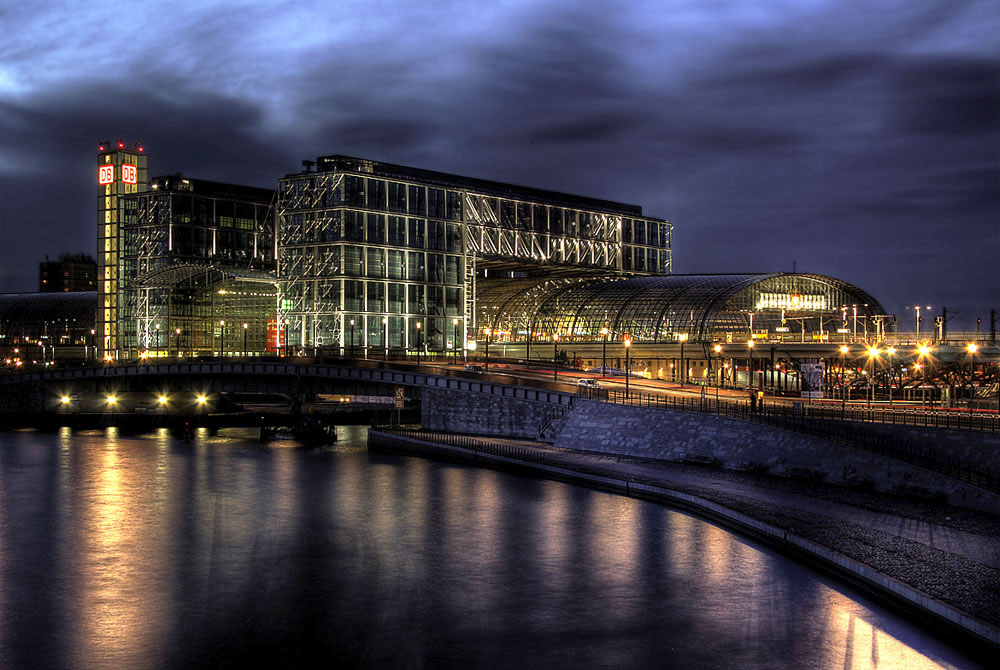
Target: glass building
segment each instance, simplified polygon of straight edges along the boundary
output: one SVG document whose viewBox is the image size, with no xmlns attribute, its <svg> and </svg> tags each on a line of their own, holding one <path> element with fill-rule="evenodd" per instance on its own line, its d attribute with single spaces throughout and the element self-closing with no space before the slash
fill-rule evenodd
<svg viewBox="0 0 1000 670">
<path fill-rule="evenodd" d="M 274 267 L 273 190 L 173 176 L 153 178 L 147 188 L 119 197 L 117 245 L 119 258 L 116 300 L 118 305 L 116 347 L 107 353 L 133 358 L 144 352 L 151 356 L 184 353 L 209 355 L 242 351 L 244 340 L 250 353 L 265 352 L 268 333 L 276 330 L 276 297 Z"/>
<path fill-rule="evenodd" d="M 616 277 L 670 274 L 672 224 L 642 215 L 642 207 L 337 155 L 306 162 L 306 171 L 279 179 L 277 201 L 279 316 L 292 346 L 319 351 L 363 347 L 394 350 L 450 350 L 464 347 L 477 331 L 476 282 L 489 277 L 558 276 L 562 275 Z"/>
<path fill-rule="evenodd" d="M 531 278 L 481 283 L 479 298 L 478 338 L 512 342 L 551 341 L 555 334 L 569 341 L 599 341 L 606 333 L 613 341 L 627 336 L 638 343 L 675 342 L 679 340 L 729 342 L 749 339 L 835 340 L 829 334 L 869 327 L 874 332 L 885 325 L 879 320 L 886 315 L 877 301 L 863 290 L 844 281 L 822 275 L 787 273 L 759 274 L 677 275 L 609 281 L 605 278 Z"/>
</svg>

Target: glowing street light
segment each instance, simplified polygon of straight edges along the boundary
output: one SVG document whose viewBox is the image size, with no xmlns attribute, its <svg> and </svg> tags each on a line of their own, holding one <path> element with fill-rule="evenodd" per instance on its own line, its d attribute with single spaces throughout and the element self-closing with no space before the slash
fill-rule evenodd
<svg viewBox="0 0 1000 670">
<path fill-rule="evenodd" d="M 72 399 L 68 396 L 61 396 L 60 399 L 61 404 L 66 405 L 70 403 Z"/>
<path fill-rule="evenodd" d="M 749 381 L 748 385 L 750 390 L 753 391 L 754 387 L 753 368 L 753 349 L 755 344 L 753 340 L 751 339 L 747 341 L 748 353 L 748 373 Z"/>
<path fill-rule="evenodd" d="M 606 368 L 606 354 L 607 340 L 609 332 L 608 328 L 606 326 L 599 331 L 603 338 L 602 349 L 602 368 L 601 372 L 602 376 L 607 375 Z"/>
<path fill-rule="evenodd" d="M 179 327 L 175 328 L 176 342 L 177 353 L 178 359 L 181 355 L 181 349 L 180 342 L 181 330 Z"/>
<path fill-rule="evenodd" d="M 632 342 L 631 338 L 627 334 L 624 341 L 626 369 L 625 371 L 626 381 L 626 399 L 630 396 L 629 380 L 630 374 L 630 370 L 629 353 Z"/>
<path fill-rule="evenodd" d="M 681 386 L 685 385 L 688 370 L 684 358 L 684 345 L 689 336 L 685 333 L 677 336 L 680 342 L 680 361 L 682 369 Z"/>
<path fill-rule="evenodd" d="M 846 410 L 846 398 L 845 375 L 846 355 L 850 348 L 846 345 L 842 345 L 839 349 L 841 354 L 840 380 L 842 401 L 842 417 Z"/>
<path fill-rule="evenodd" d="M 162 406 L 166 405 L 168 401 L 168 397 L 164 395 L 161 395 L 157 397 L 157 403 Z"/>
<path fill-rule="evenodd" d="M 459 340 L 459 333 L 458 329 L 459 319 L 455 318 L 453 319 L 454 335 L 453 349 L 454 351 L 454 362 L 457 366 Z"/>
<path fill-rule="evenodd" d="M 247 341 L 248 323 L 244 322 L 242 325 L 244 334 L 243 337 L 243 355 L 245 359 L 247 356 Z"/>
<path fill-rule="evenodd" d="M 204 394 L 200 394 L 196 396 L 196 400 L 199 405 L 203 405 L 207 402 L 207 398 Z"/>
<path fill-rule="evenodd" d="M 886 349 L 889 367 L 888 383 L 889 403 L 891 408 L 893 401 L 893 386 L 894 370 L 892 360 L 893 355 L 896 353 L 896 348 L 891 346 Z"/>
<path fill-rule="evenodd" d="M 220 320 L 220 357 L 224 358 L 225 354 L 224 343 L 224 331 L 226 323 L 225 320 Z"/>
<path fill-rule="evenodd" d="M 417 321 L 415 326 L 417 333 L 417 352 L 416 363 L 419 367 L 420 361 L 421 338 L 422 330 L 422 325 L 421 321 Z M 352 347 L 353 345 L 353 337 L 352 338 Z M 353 329 L 351 334 L 353 335 Z"/>
<path fill-rule="evenodd" d="M 558 344 L 559 336 L 558 332 L 553 334 L 554 354 L 553 368 L 554 376 L 554 380 L 558 382 Z"/>
</svg>

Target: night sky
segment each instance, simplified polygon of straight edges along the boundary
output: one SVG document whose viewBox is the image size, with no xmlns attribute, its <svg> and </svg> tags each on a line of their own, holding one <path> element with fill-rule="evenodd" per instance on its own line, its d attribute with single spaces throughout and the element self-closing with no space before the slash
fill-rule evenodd
<svg viewBox="0 0 1000 670">
<path fill-rule="evenodd" d="M 150 156 L 151 171 L 274 188 L 278 176 L 301 170 L 301 160 L 339 153 L 633 203 L 675 224 L 674 255 L 676 273 L 792 271 L 826 273 L 859 285 L 901 318 L 901 330 L 912 330 L 912 303 L 962 309 L 949 328 L 966 329 L 1000 305 L 1000 17 L 996 0 L 689 2 L 338 2 L 3 3 L 0 48 L 0 291 L 36 291 L 39 260 L 65 252 L 96 252 L 96 144 L 102 140 L 142 141 Z"/>
</svg>

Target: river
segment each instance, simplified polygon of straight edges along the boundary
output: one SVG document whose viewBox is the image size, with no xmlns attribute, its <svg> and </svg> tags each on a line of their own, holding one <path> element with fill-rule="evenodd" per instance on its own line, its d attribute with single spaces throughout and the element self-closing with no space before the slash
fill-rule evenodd
<svg viewBox="0 0 1000 670">
<path fill-rule="evenodd" d="M 0 668 L 186 668 L 190 667 L 593 668 L 872 668 L 978 668 L 975 660 L 864 596 L 759 544 L 692 516 L 656 504 L 550 481 L 420 459 L 367 453 L 363 427 L 340 427 L 338 446 L 321 450 L 261 445 L 236 429 L 186 444 L 162 432 L 141 436 L 121 436 L 116 431 L 0 432 Z"/>
</svg>

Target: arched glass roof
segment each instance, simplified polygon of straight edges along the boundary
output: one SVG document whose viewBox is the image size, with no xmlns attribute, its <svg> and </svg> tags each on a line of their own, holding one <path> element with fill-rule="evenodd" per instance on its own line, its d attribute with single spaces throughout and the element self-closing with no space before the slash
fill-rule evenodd
<svg viewBox="0 0 1000 670">
<path fill-rule="evenodd" d="M 589 277 L 538 279 L 480 280 L 477 293 L 478 336 L 483 339 L 490 330 L 495 338 L 523 342 L 531 332 L 533 340 L 550 339 L 554 332 L 567 339 L 600 340 L 605 327 L 612 339 L 630 335 L 635 341 L 652 342 L 672 341 L 685 334 L 690 340 L 718 340 L 728 332 L 750 332 L 752 318 L 754 332 L 776 329 L 791 320 L 808 331 L 840 328 L 845 317 L 852 318 L 855 305 L 861 317 L 884 313 L 881 306 L 866 292 L 841 280 L 822 275 L 776 273 L 729 275 L 675 275 L 617 280 Z"/>
<path fill-rule="evenodd" d="M 142 288 L 166 288 L 211 286 L 220 282 L 241 281 L 275 284 L 278 280 L 273 274 L 265 271 L 242 268 L 234 268 L 211 265 L 185 264 L 174 264 L 152 271 L 141 277 L 138 283 Z"/>
</svg>

